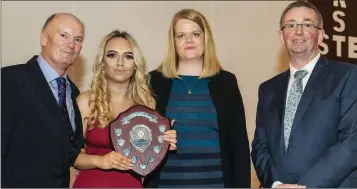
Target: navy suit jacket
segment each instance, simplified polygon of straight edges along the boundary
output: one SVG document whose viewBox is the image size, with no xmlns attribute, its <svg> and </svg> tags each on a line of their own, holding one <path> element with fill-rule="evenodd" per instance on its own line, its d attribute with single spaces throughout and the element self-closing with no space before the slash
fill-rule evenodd
<svg viewBox="0 0 357 189">
<path fill-rule="evenodd" d="M 256 126 L 251 155 L 259 180 L 263 187 L 271 187 L 274 181 L 280 181 L 287 184 L 300 184 L 309 187 L 357 187 L 357 66 L 350 64 L 333 61 L 321 56 L 312 72 L 301 98 L 295 116 L 290 136 L 288 149 L 285 151 L 283 136 L 283 119 L 288 82 L 290 75 L 288 70 L 261 84 L 259 88 L 259 100 L 257 109 Z"/>
<path fill-rule="evenodd" d="M 1 69 L 1 158 L 2 164 L 1 175 L 2 179 L 1 186 L 21 188 L 26 187 L 36 188 L 49 187 L 54 188 L 65 187 L 69 188 L 69 168 L 73 164 L 79 153 L 83 142 L 81 116 L 77 105 L 75 99 L 79 92 L 78 88 L 69 80 L 72 92 L 72 98 L 75 114 L 76 130 L 74 140 L 70 139 L 67 125 L 62 119 L 59 106 L 36 60 L 37 56 L 35 56 L 26 63 L 7 67 Z"/>
</svg>

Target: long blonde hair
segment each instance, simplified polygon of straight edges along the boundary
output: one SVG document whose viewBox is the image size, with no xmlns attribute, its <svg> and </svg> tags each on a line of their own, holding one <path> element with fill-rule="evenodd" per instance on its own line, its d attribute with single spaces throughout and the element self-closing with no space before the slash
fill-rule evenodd
<svg viewBox="0 0 357 189">
<path fill-rule="evenodd" d="M 206 18 L 199 12 L 193 9 L 183 9 L 176 13 L 173 18 L 169 27 L 167 45 L 164 59 L 161 63 L 157 70 L 163 73 L 164 76 L 170 78 L 179 78 L 177 73 L 178 61 L 178 56 L 175 48 L 175 44 L 174 37 L 175 33 L 174 28 L 179 19 L 187 19 L 192 21 L 199 25 L 203 31 L 205 35 L 204 54 L 203 65 L 203 69 L 200 78 L 210 77 L 214 75 L 222 69 L 216 54 L 215 44 L 210 26 Z"/>
<path fill-rule="evenodd" d="M 114 30 L 105 37 L 102 41 L 94 63 L 93 70 L 94 76 L 92 80 L 91 87 L 91 94 L 89 102 L 90 111 L 87 119 L 91 122 L 88 122 L 90 126 L 94 126 L 94 122 L 99 122 L 99 127 L 106 127 L 115 117 L 112 109 L 110 105 L 111 96 L 110 91 L 108 87 L 107 77 L 104 68 L 104 60 L 105 48 L 109 41 L 115 38 L 122 38 L 127 40 L 130 44 L 133 50 L 134 54 L 134 59 L 136 68 L 132 76 L 128 87 L 127 94 L 132 105 L 138 104 L 148 106 L 146 107 L 154 108 L 153 105 L 155 101 L 152 95 L 149 85 L 149 77 L 146 73 L 146 62 L 144 58 L 137 42 L 131 35 L 124 31 Z"/>
</svg>

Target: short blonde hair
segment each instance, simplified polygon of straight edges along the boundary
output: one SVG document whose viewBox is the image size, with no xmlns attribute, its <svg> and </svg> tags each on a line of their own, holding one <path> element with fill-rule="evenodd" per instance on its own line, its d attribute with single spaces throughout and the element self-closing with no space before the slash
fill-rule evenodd
<svg viewBox="0 0 357 189">
<path fill-rule="evenodd" d="M 178 56 L 175 48 L 175 44 L 174 37 L 175 33 L 174 28 L 179 19 L 187 19 L 192 21 L 199 25 L 205 34 L 204 38 L 205 42 L 204 47 L 203 69 L 200 78 L 210 77 L 214 75 L 222 69 L 222 68 L 216 55 L 215 44 L 210 26 L 206 18 L 199 12 L 193 9 L 183 9 L 176 13 L 173 18 L 170 24 L 168 34 L 168 38 L 166 50 L 164 59 L 159 66 L 157 70 L 163 73 L 164 76 L 168 78 L 179 78 L 177 73 L 178 61 Z"/>
<path fill-rule="evenodd" d="M 109 41 L 116 38 L 122 38 L 127 40 L 131 46 L 133 50 L 134 54 L 135 65 L 136 69 L 131 78 L 127 91 L 129 99 L 132 103 L 132 105 L 138 104 L 142 105 L 147 106 L 153 109 L 154 107 L 155 100 L 152 95 L 149 85 L 149 77 L 146 73 L 146 62 L 143 56 L 138 44 L 135 40 L 131 35 L 124 31 L 114 30 L 105 37 L 104 38 L 101 43 L 94 63 L 93 70 L 94 76 L 92 80 L 91 87 L 91 94 L 89 102 L 90 111 L 88 117 L 85 118 L 90 120 L 88 122 L 90 127 L 94 126 L 97 121 L 101 125 L 98 127 L 105 127 L 118 115 L 114 115 L 112 109 L 110 105 L 111 96 L 109 91 L 107 79 L 106 74 L 104 70 L 104 59 L 105 49 Z"/>
</svg>

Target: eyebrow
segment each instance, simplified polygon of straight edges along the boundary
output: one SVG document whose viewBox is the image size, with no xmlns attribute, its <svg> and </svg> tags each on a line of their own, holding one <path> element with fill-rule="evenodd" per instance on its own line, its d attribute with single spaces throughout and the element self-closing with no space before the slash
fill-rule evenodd
<svg viewBox="0 0 357 189">
<path fill-rule="evenodd" d="M 72 35 L 65 31 L 60 31 L 62 30 L 58 29 L 57 32 L 67 34 L 65 35 L 69 35 L 72 36 Z M 78 39 L 78 38 L 82 39 L 85 37 L 81 36 L 73 36 L 73 37 Z"/>
<path fill-rule="evenodd" d="M 73 36 L 74 38 L 78 38 L 83 39 L 83 36 Z M 65 32 L 63 33 L 65 33 L 69 35 L 71 35 L 69 33 Z"/>
<path fill-rule="evenodd" d="M 118 53 L 118 51 L 114 50 L 108 50 L 107 53 Z M 129 51 L 127 51 L 122 54 L 128 54 L 133 55 L 133 52 Z"/>
<path fill-rule="evenodd" d="M 200 32 L 200 33 L 204 32 L 201 30 L 195 30 L 191 32 L 186 32 L 189 33 Z M 185 32 L 175 32 L 177 34 L 181 34 L 179 33 L 185 34 Z"/>
</svg>

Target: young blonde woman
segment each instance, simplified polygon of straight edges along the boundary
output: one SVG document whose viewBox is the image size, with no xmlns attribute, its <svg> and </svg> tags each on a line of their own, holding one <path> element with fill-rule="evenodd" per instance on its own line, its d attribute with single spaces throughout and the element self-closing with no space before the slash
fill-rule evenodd
<svg viewBox="0 0 357 189">
<path fill-rule="evenodd" d="M 122 112 L 136 104 L 140 104 L 154 109 L 155 105 L 155 101 L 151 94 L 146 73 L 146 65 L 145 60 L 137 43 L 132 36 L 125 32 L 115 30 L 104 38 L 100 46 L 93 69 L 94 74 L 90 90 L 82 93 L 78 96 L 77 100 L 82 117 L 83 125 L 83 134 L 86 140 L 86 146 L 84 152 L 80 153 L 74 165 L 79 172 L 75 179 L 73 186 L 75 188 L 81 187 L 112 188 L 142 188 L 142 179 L 129 171 L 133 165 L 132 161 L 127 157 L 120 153 L 114 151 L 110 138 L 110 132 L 108 124 Z M 169 130 L 164 135 L 164 139 L 170 143 L 170 150 L 176 150 L 176 130 Z"/>
</svg>

